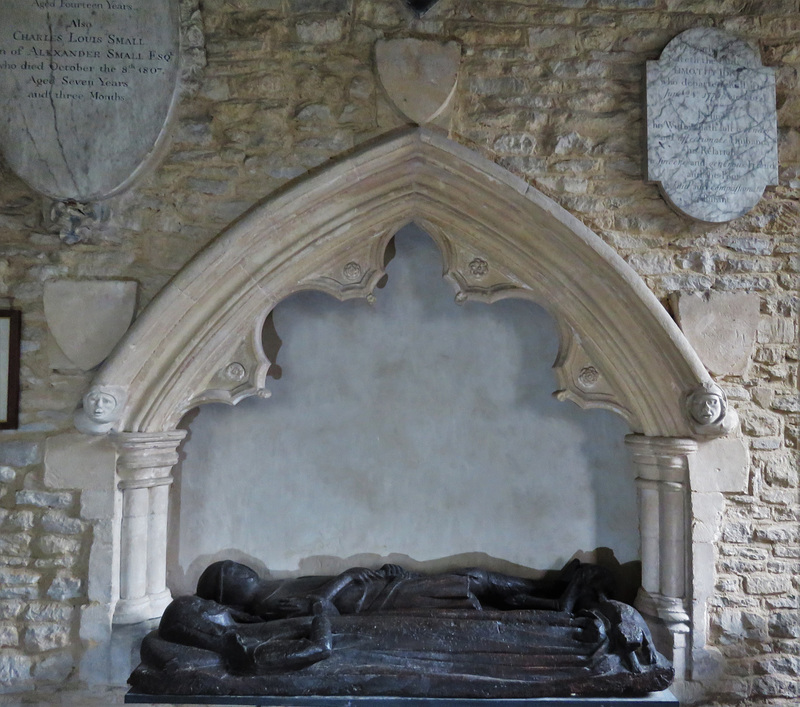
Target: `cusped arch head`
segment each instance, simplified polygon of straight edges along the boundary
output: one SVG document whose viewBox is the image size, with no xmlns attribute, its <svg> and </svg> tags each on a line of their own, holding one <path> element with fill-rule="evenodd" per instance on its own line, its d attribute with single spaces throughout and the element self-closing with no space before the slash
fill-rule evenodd
<svg viewBox="0 0 800 707">
<path fill-rule="evenodd" d="M 164 289 L 148 307 L 98 373 L 92 386 L 120 386 L 128 398 L 113 427 L 117 431 L 148 432 L 173 429 L 189 408 L 208 401 L 236 402 L 245 396 L 263 393 L 269 363 L 260 345 L 263 320 L 277 303 L 297 290 L 316 288 L 340 298 L 368 296 L 383 275 L 384 249 L 395 232 L 412 220 L 432 235 L 444 254 L 446 274 L 457 287 L 457 299 L 520 296 L 542 303 L 558 320 L 563 344 L 556 366 L 562 397 L 587 405 L 610 407 L 625 415 L 634 431 L 653 436 L 691 436 L 695 431 L 685 414 L 682 398 L 710 378 L 683 335 L 636 273 L 592 231 L 543 194 L 489 160 L 435 132 L 420 127 L 385 139 L 345 158 L 258 205 L 198 254 Z"/>
</svg>

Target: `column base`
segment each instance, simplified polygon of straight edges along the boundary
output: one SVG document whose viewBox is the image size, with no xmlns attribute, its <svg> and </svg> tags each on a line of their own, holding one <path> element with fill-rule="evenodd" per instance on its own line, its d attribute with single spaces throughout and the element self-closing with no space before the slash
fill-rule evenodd
<svg viewBox="0 0 800 707">
<path fill-rule="evenodd" d="M 685 608 L 684 600 L 648 592 L 641 587 L 634 602 L 634 607 L 640 612 L 650 628 L 657 647 L 674 665 L 676 685 L 688 680 L 690 664 L 689 646 L 690 620 Z"/>
<path fill-rule="evenodd" d="M 172 596 L 169 589 L 165 589 L 157 594 L 150 595 L 150 602 L 152 618 L 160 618 L 166 608 L 172 602 Z"/>
<path fill-rule="evenodd" d="M 120 625 L 127 625 L 160 618 L 172 599 L 170 591 L 166 589 L 160 593 L 133 599 L 120 599 L 116 605 L 113 617 L 113 624 Z"/>
</svg>

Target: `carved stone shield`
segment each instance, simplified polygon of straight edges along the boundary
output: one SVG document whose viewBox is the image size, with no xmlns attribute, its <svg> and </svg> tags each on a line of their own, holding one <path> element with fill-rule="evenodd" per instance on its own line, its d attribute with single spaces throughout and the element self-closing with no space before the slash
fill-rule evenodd
<svg viewBox="0 0 800 707">
<path fill-rule="evenodd" d="M 155 156 L 174 102 L 179 74 L 179 3 L 157 0 L 3 0 L 3 22 L 0 28 L 0 94 L 4 98 L 0 123 L 0 146 L 10 167 L 33 188 L 58 200 L 96 201 L 120 191 Z"/>
<path fill-rule="evenodd" d="M 442 43 L 434 41 L 405 38 L 394 40 L 379 40 L 376 45 L 376 66 L 381 83 L 389 98 L 399 111 L 416 124 L 423 124 L 433 121 L 447 109 L 455 92 L 461 55 L 460 45 L 455 42 Z"/>
<path fill-rule="evenodd" d="M 76 281 L 62 280 L 46 282 L 44 290 L 44 310 L 49 329 L 59 348 L 76 367 L 88 371 L 105 359 L 127 330 L 133 318 L 137 284 L 131 281 Z"/>
</svg>

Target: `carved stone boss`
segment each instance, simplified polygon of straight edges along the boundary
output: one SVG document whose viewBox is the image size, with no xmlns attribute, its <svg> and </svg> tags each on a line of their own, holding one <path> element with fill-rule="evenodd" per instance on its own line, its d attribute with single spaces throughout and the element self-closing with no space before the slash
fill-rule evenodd
<svg viewBox="0 0 800 707">
<path fill-rule="evenodd" d="M 667 45 L 658 61 L 647 61 L 647 180 L 658 183 L 666 201 L 679 212 L 704 222 L 726 222 L 743 215 L 758 203 L 766 186 L 777 184 L 777 120 L 774 70 L 761 65 L 758 51 L 742 40 L 716 29 L 698 28 L 681 33 Z"/>
</svg>

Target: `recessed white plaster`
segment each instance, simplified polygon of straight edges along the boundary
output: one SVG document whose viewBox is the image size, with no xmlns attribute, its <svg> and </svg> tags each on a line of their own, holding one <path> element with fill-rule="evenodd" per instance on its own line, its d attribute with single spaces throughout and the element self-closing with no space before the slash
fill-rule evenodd
<svg viewBox="0 0 800 707">
<path fill-rule="evenodd" d="M 397 256 L 388 267 L 389 280 L 372 309 L 362 301 L 340 303 L 319 293 L 303 293 L 280 304 L 273 318 L 282 343 L 277 359 L 284 375 L 270 384 L 271 400 L 248 399 L 235 408 L 204 405 L 192 420 L 175 486 L 169 581 L 174 592 L 189 591 L 208 560 L 231 552 L 276 571 L 310 570 L 317 555 L 343 558 L 368 552 L 383 557 L 396 552 L 421 561 L 477 552 L 532 568 L 560 567 L 575 551 L 611 546 L 620 562 L 638 559 L 637 507 L 631 466 L 622 442 L 628 427 L 610 411 L 584 411 L 550 397 L 557 384 L 550 369 L 559 347 L 554 323 L 542 309 L 521 300 L 454 306 L 452 285 L 441 279 L 441 256 L 428 236 L 411 227 L 397 236 Z"/>
</svg>

